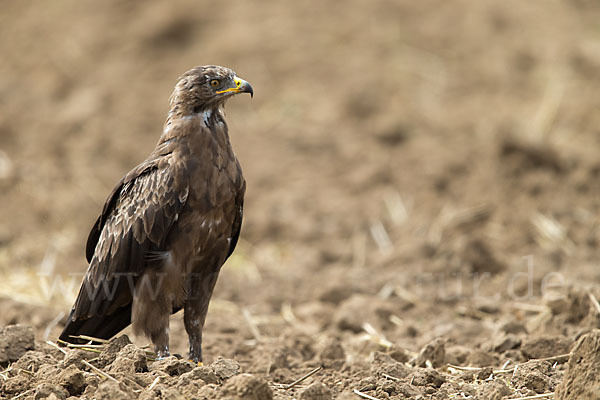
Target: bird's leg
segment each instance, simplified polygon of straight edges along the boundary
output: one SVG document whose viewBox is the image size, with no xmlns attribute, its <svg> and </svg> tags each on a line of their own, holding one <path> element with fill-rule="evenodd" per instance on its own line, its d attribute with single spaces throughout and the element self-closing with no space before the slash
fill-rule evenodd
<svg viewBox="0 0 600 400">
<path fill-rule="evenodd" d="M 184 325 L 189 337 L 189 359 L 195 363 L 202 363 L 202 331 L 205 321 L 209 303 L 218 275 L 218 270 L 215 272 L 206 272 L 190 274 L 187 281 L 187 297 L 184 306 Z"/>
<path fill-rule="evenodd" d="M 154 345 L 154 349 L 158 359 L 162 359 L 166 357 L 170 356 L 169 347 L 169 332 L 168 328 L 167 328 L 156 334 L 151 334 L 151 340 Z"/>
<path fill-rule="evenodd" d="M 169 310 L 172 309 L 171 301 L 163 296 L 159 296 L 154 303 L 148 303 L 155 307 L 148 315 L 146 326 L 146 331 L 151 340 L 154 345 L 155 352 L 159 359 L 170 356 L 169 347 L 169 320 L 170 314 Z"/>
<path fill-rule="evenodd" d="M 189 360 L 197 364 L 202 364 L 202 331 L 198 334 L 189 334 Z"/>
<path fill-rule="evenodd" d="M 189 338 L 189 359 L 195 363 L 202 363 L 202 331 L 208 306 L 208 298 L 205 303 L 204 303 L 195 299 L 188 299 L 184 306 L 184 325 Z"/>
<path fill-rule="evenodd" d="M 170 355 L 169 348 L 169 319 L 172 308 L 172 300 L 169 296 L 154 288 L 160 288 L 161 276 L 153 273 L 146 273 L 137 284 L 132 306 L 132 325 L 134 334 L 138 335 L 142 333 L 152 341 L 157 358 L 161 359 Z"/>
</svg>

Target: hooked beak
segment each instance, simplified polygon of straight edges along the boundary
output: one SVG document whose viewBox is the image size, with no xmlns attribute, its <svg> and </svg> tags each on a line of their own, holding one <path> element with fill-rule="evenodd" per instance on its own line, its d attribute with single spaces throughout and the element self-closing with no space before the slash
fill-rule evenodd
<svg viewBox="0 0 600 400">
<path fill-rule="evenodd" d="M 217 94 L 234 93 L 232 94 L 245 93 L 249 93 L 253 98 L 253 89 L 249 82 L 246 81 L 236 76 L 234 79 L 235 87 L 230 88 L 216 92 Z"/>
</svg>

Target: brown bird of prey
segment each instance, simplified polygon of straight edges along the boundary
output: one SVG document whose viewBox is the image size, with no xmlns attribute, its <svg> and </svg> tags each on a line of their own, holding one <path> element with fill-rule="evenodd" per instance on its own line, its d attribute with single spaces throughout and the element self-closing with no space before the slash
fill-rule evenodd
<svg viewBox="0 0 600 400">
<path fill-rule="evenodd" d="M 183 308 L 185 328 L 189 337 L 190 359 L 199 363 L 202 359 L 202 332 L 210 299 L 221 267 L 234 250 L 240 233 L 245 185 L 240 165 L 232 149 L 222 108 L 228 99 L 239 92 L 253 94 L 252 86 L 227 68 L 218 66 L 201 66 L 189 70 L 180 77 L 170 99 L 170 110 L 157 146 L 148 158 L 124 176 L 108 197 L 101 213 L 90 232 L 86 247 L 86 255 L 89 265 L 76 300 L 60 339 L 66 342 L 81 343 L 75 336 L 84 335 L 107 340 L 131 324 L 135 335 L 143 334 L 152 340 L 158 357 L 169 356 L 169 315 Z"/>
</svg>

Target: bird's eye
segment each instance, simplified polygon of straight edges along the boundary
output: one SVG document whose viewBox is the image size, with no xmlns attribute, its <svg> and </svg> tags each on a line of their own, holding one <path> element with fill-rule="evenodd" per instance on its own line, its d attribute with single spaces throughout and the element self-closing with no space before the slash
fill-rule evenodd
<svg viewBox="0 0 600 400">
<path fill-rule="evenodd" d="M 219 84 L 220 83 L 219 80 L 215 79 L 214 79 L 210 81 L 210 85 L 213 87 L 217 87 Z"/>
</svg>

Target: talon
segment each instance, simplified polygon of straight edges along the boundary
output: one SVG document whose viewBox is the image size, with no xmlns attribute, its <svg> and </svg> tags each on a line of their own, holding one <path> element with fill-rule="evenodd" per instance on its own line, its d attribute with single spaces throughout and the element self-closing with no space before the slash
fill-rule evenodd
<svg viewBox="0 0 600 400">
<path fill-rule="evenodd" d="M 167 348 L 159 349 L 160 350 L 155 350 L 156 356 L 156 360 L 161 360 L 166 358 L 170 356 L 170 353 L 167 346 Z"/>
<path fill-rule="evenodd" d="M 194 360 L 190 359 L 186 360 L 191 363 L 196 364 L 196 366 L 203 366 L 203 362 L 201 361 L 195 362 Z"/>
</svg>

